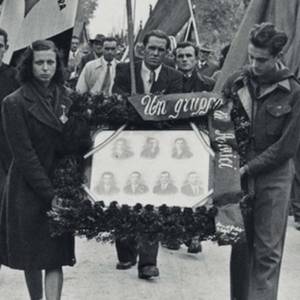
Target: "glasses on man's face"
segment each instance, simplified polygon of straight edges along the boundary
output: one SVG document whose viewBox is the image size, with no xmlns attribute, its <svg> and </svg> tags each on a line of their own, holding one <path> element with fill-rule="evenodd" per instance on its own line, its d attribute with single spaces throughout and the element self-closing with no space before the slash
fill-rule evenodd
<svg viewBox="0 0 300 300">
<path fill-rule="evenodd" d="M 100 41 L 94 41 L 94 45 L 99 46 L 103 46 L 103 43 Z"/>
</svg>

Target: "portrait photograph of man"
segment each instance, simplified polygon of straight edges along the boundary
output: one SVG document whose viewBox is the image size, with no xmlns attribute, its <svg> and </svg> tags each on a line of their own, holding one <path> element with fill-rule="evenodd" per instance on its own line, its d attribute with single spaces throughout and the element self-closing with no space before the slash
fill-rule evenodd
<svg viewBox="0 0 300 300">
<path fill-rule="evenodd" d="M 124 192 L 127 194 L 135 195 L 139 195 L 147 193 L 149 190 L 149 189 L 143 182 L 142 175 L 140 172 L 136 171 L 135 171 L 130 174 L 125 187 L 124 188 Z"/>
<path fill-rule="evenodd" d="M 174 194 L 178 192 L 178 188 L 173 184 L 171 176 L 169 172 L 168 171 L 164 171 L 160 173 L 158 181 L 156 185 L 154 186 L 153 191 L 154 194 L 167 195 Z"/>
<path fill-rule="evenodd" d="M 153 159 L 156 158 L 160 150 L 159 143 L 159 142 L 156 138 L 152 137 L 147 137 L 141 153 L 141 157 L 149 159 Z"/>
<path fill-rule="evenodd" d="M 186 141 L 185 138 L 181 137 L 175 139 L 174 144 L 172 150 L 172 158 L 179 159 L 187 159 L 192 157 L 193 155 L 193 154 L 190 150 L 189 146 Z"/>
<path fill-rule="evenodd" d="M 193 197 L 202 195 L 204 191 L 201 185 L 201 183 L 200 178 L 198 173 L 193 171 L 193 172 L 188 173 L 183 185 L 181 188 L 181 191 L 184 195 L 189 196 L 193 196 Z"/>
<path fill-rule="evenodd" d="M 95 188 L 95 190 L 98 194 L 103 195 L 113 195 L 119 193 L 120 189 L 117 186 L 114 174 L 111 172 L 104 172 L 101 176 L 101 178 L 98 185 Z"/>
<path fill-rule="evenodd" d="M 127 139 L 123 138 L 118 138 L 120 139 L 117 139 L 113 146 L 112 153 L 113 158 L 118 159 L 126 159 L 133 156 L 133 154 L 134 154 L 130 148 L 129 144 Z"/>
</svg>

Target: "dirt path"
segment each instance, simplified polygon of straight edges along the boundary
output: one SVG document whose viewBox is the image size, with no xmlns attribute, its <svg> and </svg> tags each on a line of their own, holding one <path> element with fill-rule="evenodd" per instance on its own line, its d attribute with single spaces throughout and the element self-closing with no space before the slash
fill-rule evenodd
<svg viewBox="0 0 300 300">
<path fill-rule="evenodd" d="M 77 239 L 77 265 L 73 268 L 65 268 L 65 280 L 62 300 L 144 300 L 229 300 L 229 289 L 228 268 L 230 247 L 220 247 L 209 242 L 203 243 L 203 253 L 195 255 L 186 253 L 186 248 L 184 247 L 177 251 L 160 248 L 159 257 L 159 265 L 161 276 L 157 279 L 150 281 L 138 280 L 136 267 L 125 271 L 119 271 L 115 269 L 116 258 L 114 246 L 101 244 L 83 239 Z M 290 221 L 282 271 L 279 300 L 298 300 L 300 293 L 300 232 L 295 230 Z M 24 300 L 28 299 L 22 272 L 11 270 L 3 267 L 0 272 L 0 300 Z"/>
</svg>

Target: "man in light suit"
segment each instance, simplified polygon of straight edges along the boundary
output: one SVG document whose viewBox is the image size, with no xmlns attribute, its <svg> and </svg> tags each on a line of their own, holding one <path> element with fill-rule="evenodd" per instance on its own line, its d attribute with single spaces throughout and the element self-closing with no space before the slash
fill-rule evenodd
<svg viewBox="0 0 300 300">
<path fill-rule="evenodd" d="M 102 93 L 107 96 L 111 95 L 113 85 L 116 72 L 116 68 L 117 62 L 115 58 L 117 45 L 117 42 L 115 38 L 108 37 L 104 39 L 103 46 L 103 56 L 95 60 L 88 62 L 83 69 L 79 77 L 76 87 L 76 91 L 80 93 L 84 93 L 88 92 L 92 94 L 98 94 Z"/>
<path fill-rule="evenodd" d="M 85 66 L 88 62 L 99 58 L 103 55 L 103 44 L 105 37 L 103 34 L 97 34 L 94 39 L 90 39 L 89 42 L 92 51 L 88 53 L 82 57 L 80 62 L 78 66 L 78 74 L 79 76 Z"/>
</svg>

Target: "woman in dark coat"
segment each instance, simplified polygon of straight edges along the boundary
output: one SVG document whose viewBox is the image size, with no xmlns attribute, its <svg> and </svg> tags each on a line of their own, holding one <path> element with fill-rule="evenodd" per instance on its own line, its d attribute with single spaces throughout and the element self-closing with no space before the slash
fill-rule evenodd
<svg viewBox="0 0 300 300">
<path fill-rule="evenodd" d="M 74 238 L 70 234 L 51 238 L 48 221 L 47 212 L 52 208 L 60 205 L 60 199 L 55 195 L 55 191 L 51 181 L 51 176 L 59 157 L 63 154 L 64 129 L 68 123 L 68 118 L 67 114 L 71 104 L 68 92 L 63 85 L 64 80 L 62 64 L 57 49 L 53 42 L 43 40 L 34 42 L 27 50 L 20 66 L 19 78 L 23 85 L 17 91 L 5 98 L 2 108 L 2 115 L 5 135 L 11 150 L 13 157 L 3 194 L 0 210 L 0 263 L 12 268 L 24 270 L 28 289 L 32 299 L 42 299 L 42 289 L 41 270 L 45 270 L 45 292 L 47 300 L 60 299 L 63 280 L 62 266 L 67 265 L 71 266 L 75 264 L 74 247 Z"/>
</svg>

